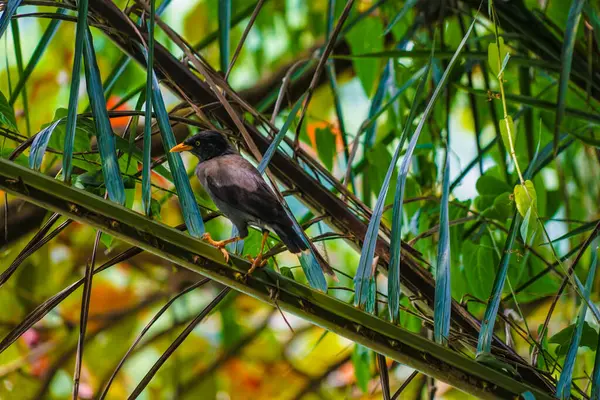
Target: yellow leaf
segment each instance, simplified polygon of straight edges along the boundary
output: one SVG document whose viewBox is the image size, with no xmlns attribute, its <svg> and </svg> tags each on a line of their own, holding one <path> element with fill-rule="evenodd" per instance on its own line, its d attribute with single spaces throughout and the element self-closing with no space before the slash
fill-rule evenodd
<svg viewBox="0 0 600 400">
<path fill-rule="evenodd" d="M 500 133 L 501 131 L 502 140 L 504 144 L 506 149 L 510 150 L 516 147 L 515 138 L 516 140 L 516 132 L 513 120 L 511 116 L 507 116 L 507 119 L 501 119 L 499 123 Z M 509 137 L 509 133 L 512 142 L 513 146 L 510 146 Z"/>
<path fill-rule="evenodd" d="M 498 77 L 503 70 L 507 61 L 510 55 L 505 45 L 502 37 L 498 37 L 498 42 L 490 43 L 488 46 L 488 63 L 490 68 L 494 75 Z"/>
<path fill-rule="evenodd" d="M 530 207 L 533 207 L 532 211 L 537 211 L 537 197 L 535 189 L 532 181 L 528 180 L 523 185 L 519 184 L 520 185 L 515 186 L 514 193 L 515 200 L 517 208 L 521 216 L 525 217 L 527 212 Z"/>
</svg>

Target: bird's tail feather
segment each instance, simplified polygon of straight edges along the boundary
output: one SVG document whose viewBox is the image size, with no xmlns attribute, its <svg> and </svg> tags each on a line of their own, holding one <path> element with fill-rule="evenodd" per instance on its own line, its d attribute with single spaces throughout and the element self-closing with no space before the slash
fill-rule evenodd
<svg viewBox="0 0 600 400">
<path fill-rule="evenodd" d="M 308 249 L 308 245 L 298 233 L 294 230 L 292 225 L 287 225 L 279 224 L 281 225 L 272 226 L 275 232 L 290 251 L 291 252 L 296 254 Z"/>
</svg>

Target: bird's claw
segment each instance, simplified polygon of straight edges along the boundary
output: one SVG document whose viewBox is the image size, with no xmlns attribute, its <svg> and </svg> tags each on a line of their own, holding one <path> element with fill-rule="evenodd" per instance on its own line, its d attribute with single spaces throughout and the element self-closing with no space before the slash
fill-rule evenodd
<svg viewBox="0 0 600 400">
<path fill-rule="evenodd" d="M 224 247 L 218 247 L 221 252 L 223 255 L 225 259 L 225 262 L 228 263 L 230 258 L 229 253 Z"/>
<path fill-rule="evenodd" d="M 226 250 L 225 245 L 226 245 L 225 241 L 216 241 L 212 239 L 211 235 L 207 232 L 202 235 L 201 239 L 207 242 L 211 245 L 214 246 L 220 250 L 223 255 L 225 259 L 225 262 L 228 263 L 230 258 L 229 252 Z"/>
<path fill-rule="evenodd" d="M 260 254 L 255 258 L 250 257 L 252 256 L 247 256 L 247 257 L 252 263 L 252 264 L 246 275 L 247 276 L 251 275 L 254 270 L 258 268 L 262 267 L 267 264 L 267 260 L 264 260 L 262 254 Z"/>
<path fill-rule="evenodd" d="M 201 239 L 207 242 L 211 245 L 217 247 L 221 247 L 222 243 L 222 241 L 217 241 L 213 240 L 210 233 L 206 232 L 201 237 Z"/>
</svg>

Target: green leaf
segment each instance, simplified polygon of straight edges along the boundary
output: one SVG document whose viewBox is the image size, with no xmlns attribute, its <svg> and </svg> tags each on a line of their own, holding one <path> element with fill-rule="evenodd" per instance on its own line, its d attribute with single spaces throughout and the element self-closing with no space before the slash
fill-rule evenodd
<svg viewBox="0 0 600 400">
<path fill-rule="evenodd" d="M 497 77 L 502 73 L 510 55 L 502 37 L 498 37 L 498 42 L 490 43 L 488 46 L 488 63 L 492 73 Z"/>
<path fill-rule="evenodd" d="M 412 313 L 417 311 L 414 307 L 408 296 L 402 296 L 400 303 L 405 309 L 412 311 L 413 312 L 407 312 L 401 313 L 398 322 L 402 327 L 412 332 L 418 333 L 421 332 L 422 324 L 420 320 L 416 315 Z"/>
<path fill-rule="evenodd" d="M 489 218 L 495 219 L 500 221 L 504 221 L 511 217 L 511 213 L 513 209 L 512 193 L 508 192 L 504 192 L 495 198 L 492 205 L 484 211 L 484 215 Z"/>
<path fill-rule="evenodd" d="M 72 184 L 74 187 L 85 190 L 95 193 L 99 193 L 98 189 L 102 186 L 101 172 L 99 168 L 94 170 L 77 175 L 73 175 Z"/>
<path fill-rule="evenodd" d="M 525 217 L 530 207 L 534 207 L 533 208 L 535 212 L 537 209 L 537 197 L 535 189 L 531 180 L 527 180 L 524 185 L 519 184 L 515 186 L 514 191 L 514 195 L 517 208 L 521 216 Z"/>
<path fill-rule="evenodd" d="M 402 8 L 385 29 L 384 33 L 382 34 L 386 35 L 390 32 L 396 23 L 398 23 L 418 2 L 418 0 L 407 0 L 404 4 Z"/>
<path fill-rule="evenodd" d="M 549 338 L 549 343 L 557 344 L 559 345 L 556 349 L 556 354 L 558 358 L 566 355 L 573 335 L 576 328 L 576 324 L 572 324 Z M 579 343 L 579 347 L 587 347 L 591 349 L 596 349 L 598 342 L 598 334 L 594 328 L 590 326 L 588 322 L 584 322 L 582 332 L 581 339 Z"/>
<path fill-rule="evenodd" d="M 493 203 L 495 199 L 494 195 L 480 195 L 475 198 L 474 203 L 475 206 L 478 210 L 483 211 L 490 209 L 493 205 Z"/>
<path fill-rule="evenodd" d="M 561 61 L 560 78 L 557 99 L 557 104 L 554 128 L 554 152 L 557 153 L 559 144 L 560 131 L 566 108 L 566 100 L 570 78 L 577 33 L 585 0 L 573 0 L 570 7 L 564 32 L 564 38 L 562 42 Z"/>
<path fill-rule="evenodd" d="M 38 170 L 40 169 L 44 154 L 46 150 L 48 143 L 53 132 L 57 126 L 61 122 L 60 120 L 56 120 L 37 134 L 34 139 L 31 146 L 30 153 L 29 164 L 30 168 Z"/>
<path fill-rule="evenodd" d="M 74 134 L 72 138 L 72 150 L 75 152 L 86 152 L 91 150 L 91 139 L 95 134 L 96 130 L 92 119 L 85 117 L 77 117 L 77 121 Z M 54 129 L 48 140 L 48 147 L 59 151 L 65 148 L 67 120 L 67 109 L 60 108 L 55 111 L 54 121 L 61 120 Z M 89 172 L 97 171 L 100 165 L 100 158 L 98 154 L 86 154 L 72 160 L 72 165 L 76 166 Z M 117 137 L 117 141 L 122 138 Z M 65 172 L 63 169 L 63 177 Z"/>
<path fill-rule="evenodd" d="M 155 0 L 150 0 L 150 19 L 148 25 L 148 48 L 146 81 L 145 104 L 145 114 L 144 135 L 143 152 L 142 175 L 142 207 L 147 215 L 151 215 L 152 200 L 151 193 L 151 169 L 152 117 L 152 90 L 153 80 L 154 38 Z M 135 133 L 130 131 L 130 149 L 131 147 L 131 141 Z M 141 100 L 141 94 L 139 99 L 138 104 Z"/>
<path fill-rule="evenodd" d="M 523 221 L 520 227 L 520 234 L 522 239 L 524 243 L 529 243 L 530 239 L 535 231 L 536 229 L 535 218 L 532 214 L 532 207 L 529 207 L 523 219 Z"/>
<path fill-rule="evenodd" d="M 280 269 L 280 273 L 284 276 L 290 278 L 290 279 L 295 280 L 293 273 L 291 268 L 287 267 L 281 267 Z"/>
<path fill-rule="evenodd" d="M 505 192 L 510 192 L 511 188 L 505 181 L 497 177 L 487 173 L 483 175 L 477 180 L 476 187 L 477 190 L 480 195 L 491 195 L 495 197 Z"/>
<path fill-rule="evenodd" d="M 229 63 L 231 19 L 231 0 L 218 0 L 219 39 L 220 53 L 220 63 L 221 71 L 225 74 L 228 68 Z"/>
<path fill-rule="evenodd" d="M 336 137 L 332 131 L 328 128 L 317 128 L 315 134 L 316 138 L 317 150 L 320 159 L 328 170 L 332 170 L 335 152 L 336 152 Z"/>
<path fill-rule="evenodd" d="M 161 203 L 157 200 L 153 198 L 151 198 L 150 213 L 150 215 L 153 219 L 161 221 L 161 207 L 162 207 Z"/>
<path fill-rule="evenodd" d="M 111 200 L 119 204 L 125 204 L 125 196 L 124 187 L 119 167 L 116 151 L 114 134 L 110 123 L 103 91 L 100 74 L 94 49 L 93 40 L 89 27 L 84 34 L 84 50 L 83 55 L 86 78 L 87 91 L 90 102 L 96 128 L 96 136 L 100 155 L 102 162 L 102 170 L 108 195 Z"/>
<path fill-rule="evenodd" d="M 362 390 L 363 393 L 367 393 L 368 389 L 368 384 L 371 377 L 370 365 L 371 363 L 371 350 L 361 345 L 357 344 L 354 349 L 351 359 L 353 364 L 358 387 Z"/>
<path fill-rule="evenodd" d="M 491 239 L 487 236 L 483 236 L 478 244 L 468 240 L 463 243 L 462 249 L 464 269 L 466 278 L 468 285 L 468 292 L 481 300 L 486 300 L 492 291 L 493 281 L 489 278 L 495 274 L 495 262 L 497 259 L 494 254 Z"/>
<path fill-rule="evenodd" d="M 9 104 L 4 94 L 0 90 L 0 127 L 5 127 L 10 129 L 14 131 L 18 131 L 16 120 L 13 108 Z"/>
<path fill-rule="evenodd" d="M 95 128 L 92 119 L 81 116 L 77 118 L 77 124 L 74 135 L 73 142 L 73 152 L 83 152 L 91 150 L 91 139 L 95 134 Z M 64 108 L 57 108 L 53 119 L 62 121 L 58 124 L 49 140 L 48 145 L 52 148 L 58 150 L 63 149 L 65 145 L 66 129 L 66 119 L 68 112 L 68 110 Z"/>
<path fill-rule="evenodd" d="M 350 46 L 352 54 L 361 54 L 366 52 L 379 51 L 383 50 L 384 46 L 383 37 L 383 28 L 382 24 L 378 18 L 367 18 L 362 21 L 351 31 L 346 36 Z M 370 96 L 373 91 L 377 77 L 379 76 L 378 71 L 381 60 L 375 59 L 354 59 L 352 62 L 357 75 L 367 96 Z"/>
<path fill-rule="evenodd" d="M 135 200 L 135 192 L 136 194 L 135 185 L 135 180 L 133 179 L 127 179 L 124 181 L 125 187 L 125 194 L 126 196 L 125 207 L 130 208 L 132 208 Z"/>
<path fill-rule="evenodd" d="M 367 158 L 369 169 L 368 167 L 369 173 L 368 177 L 371 185 L 374 189 L 382 186 L 385 181 L 386 174 L 393 159 L 385 144 L 386 143 L 378 143 L 377 145 L 370 149 L 366 155 L 366 160 Z"/>
<path fill-rule="evenodd" d="M 111 249 L 112 245 L 114 241 L 114 236 L 104 233 L 100 236 L 100 240 L 102 244 L 107 248 L 105 249 Z"/>
<path fill-rule="evenodd" d="M 507 118 L 500 120 L 499 125 L 500 130 L 502 138 L 504 145 L 508 151 L 516 146 L 516 132 L 513 120 L 511 116 L 507 116 Z M 510 134 L 510 142 L 509 139 L 509 132 Z"/>
<path fill-rule="evenodd" d="M 74 150 L 74 142 L 76 133 L 77 115 L 80 82 L 81 64 L 85 38 L 87 29 L 88 0 L 82 0 L 78 2 L 78 17 L 76 28 L 75 48 L 69 96 L 68 112 L 64 145 L 63 160 L 63 176 L 65 182 L 69 182 L 71 178 L 71 174 L 73 165 L 72 158 Z"/>
<path fill-rule="evenodd" d="M 243 241 L 244 243 L 243 249 L 245 253 L 252 255 L 257 254 L 260 248 L 261 243 L 262 239 L 262 235 L 261 232 L 255 229 L 249 229 L 249 233 Z M 271 237 L 267 237 L 267 248 L 275 244 L 275 243 Z M 236 233 L 237 236 L 237 230 Z"/>
</svg>

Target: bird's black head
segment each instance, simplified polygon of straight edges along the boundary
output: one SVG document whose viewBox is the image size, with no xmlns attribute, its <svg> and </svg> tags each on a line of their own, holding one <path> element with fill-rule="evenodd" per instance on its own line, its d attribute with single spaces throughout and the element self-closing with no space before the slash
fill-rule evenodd
<svg viewBox="0 0 600 400">
<path fill-rule="evenodd" d="M 235 150 L 223 135 L 215 131 L 207 130 L 199 133 L 186 139 L 185 141 L 172 148 L 169 152 L 176 152 L 189 151 L 199 158 L 200 162 L 206 161 L 219 156 L 230 154 L 235 154 Z"/>
</svg>

